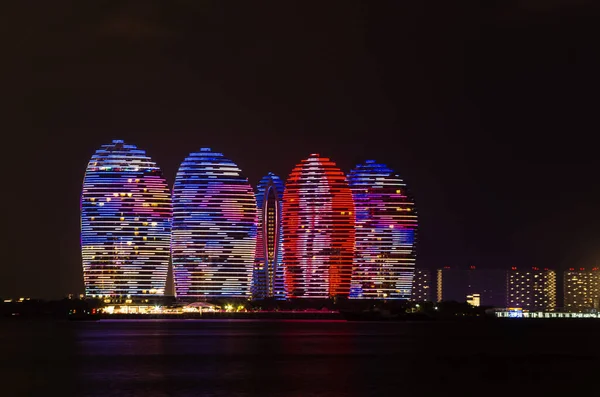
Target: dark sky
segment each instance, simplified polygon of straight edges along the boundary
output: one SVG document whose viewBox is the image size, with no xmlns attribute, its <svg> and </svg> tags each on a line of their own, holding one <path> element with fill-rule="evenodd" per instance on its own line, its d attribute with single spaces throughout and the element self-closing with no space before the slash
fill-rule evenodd
<svg viewBox="0 0 600 397">
<path fill-rule="evenodd" d="M 406 179 L 415 197 L 420 215 L 419 267 L 474 265 L 482 267 L 545 266 L 557 268 L 593 265 L 600 257 L 598 121 L 600 57 L 596 36 L 600 36 L 599 12 L 592 1 L 560 0 L 440 2 L 436 4 L 417 1 L 270 1 L 97 1 L 56 1 L 48 2 L 12 2 L 0 11 L 1 47 L 0 84 L 4 184 L 2 200 L 4 226 L 0 262 L 0 296 L 23 295 L 53 297 L 83 290 L 79 245 L 79 195 L 87 160 L 100 145 L 121 138 L 142 148 L 160 165 L 171 184 L 179 164 L 188 153 L 206 145 L 221 151 L 239 164 L 253 184 L 270 170 L 286 177 L 299 160 L 314 152 L 333 158 L 346 172 L 357 162 L 370 158 L 387 163 Z"/>
</svg>

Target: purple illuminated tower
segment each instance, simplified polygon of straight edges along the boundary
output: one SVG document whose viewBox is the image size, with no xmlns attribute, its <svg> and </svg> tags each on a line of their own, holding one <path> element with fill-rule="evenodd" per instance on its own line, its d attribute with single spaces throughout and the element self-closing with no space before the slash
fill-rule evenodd
<svg viewBox="0 0 600 397">
<path fill-rule="evenodd" d="M 356 243 L 355 262 L 350 298 L 377 299 L 410 299 L 415 266 L 417 225 L 417 216 L 414 202 L 408 193 L 405 183 L 394 171 L 382 164 L 369 160 L 353 169 L 348 176 L 349 183 L 354 199 L 356 215 Z"/>
</svg>

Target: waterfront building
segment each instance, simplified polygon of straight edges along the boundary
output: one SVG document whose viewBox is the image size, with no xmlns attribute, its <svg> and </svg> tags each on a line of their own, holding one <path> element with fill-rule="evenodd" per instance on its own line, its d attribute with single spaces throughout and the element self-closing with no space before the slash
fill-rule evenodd
<svg viewBox="0 0 600 397">
<path fill-rule="evenodd" d="M 432 272 L 428 269 L 420 269 L 416 268 L 415 272 L 412 285 L 411 296 L 412 296 L 411 300 L 417 302 L 432 301 Z"/>
<path fill-rule="evenodd" d="M 571 268 L 564 272 L 564 307 L 567 311 L 574 312 L 583 312 L 593 310 L 600 310 L 600 270 L 594 267 L 590 272 L 583 268 L 576 269 Z"/>
<path fill-rule="evenodd" d="M 118 139 L 96 151 L 87 165 L 81 197 L 81 245 L 85 291 L 87 296 L 117 296 L 160 295 L 164 294 L 169 262 L 169 252 L 171 232 L 171 197 L 167 183 L 160 169 L 142 149 Z"/>
<path fill-rule="evenodd" d="M 385 165 L 370 160 L 355 167 L 348 176 L 348 180 L 354 200 L 356 219 L 356 248 L 354 269 L 350 297 L 361 299 L 410 299 L 415 266 L 416 251 L 417 217 L 414 201 L 407 192 L 406 184 L 394 171 Z"/>
<path fill-rule="evenodd" d="M 447 266 L 436 271 L 436 297 L 438 302 L 443 301 L 450 301 L 465 302 L 477 295 L 479 296 L 479 302 L 481 306 L 505 307 L 506 303 L 507 279 L 507 273 L 505 270 L 491 269 L 479 269 L 474 266 L 466 268 L 452 268 Z"/>
<path fill-rule="evenodd" d="M 258 214 L 257 235 L 257 240 L 252 289 L 252 296 L 256 299 L 272 298 L 285 299 L 282 236 L 282 227 L 281 219 L 283 203 L 284 182 L 272 172 L 259 181 L 256 192 L 256 198 Z"/>
<path fill-rule="evenodd" d="M 312 154 L 293 169 L 286 183 L 283 198 L 283 206 L 282 221 L 286 295 L 290 298 L 326 298 L 349 295 L 352 272 L 355 242 L 355 219 L 353 198 L 345 176 L 334 162 L 317 154 Z"/>
<path fill-rule="evenodd" d="M 514 308 L 519 308 L 530 311 L 552 311 L 556 309 L 556 272 L 552 270 L 535 267 L 525 270 L 518 270 L 515 266 L 508 273 L 508 292 L 507 307 Z"/>
<path fill-rule="evenodd" d="M 177 173 L 173 189 L 173 208 L 172 259 L 176 294 L 178 298 L 193 297 L 240 297 L 249 298 L 255 256 L 257 211 L 255 195 L 247 179 L 243 177 L 240 169 L 236 164 L 219 153 L 205 147 L 198 152 L 191 153 L 182 163 Z"/>
</svg>

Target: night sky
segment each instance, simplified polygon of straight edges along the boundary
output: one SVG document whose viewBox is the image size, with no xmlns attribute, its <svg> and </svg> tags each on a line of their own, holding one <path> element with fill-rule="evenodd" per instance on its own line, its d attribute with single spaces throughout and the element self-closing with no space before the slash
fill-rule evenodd
<svg viewBox="0 0 600 397">
<path fill-rule="evenodd" d="M 83 292 L 79 239 L 79 198 L 86 164 L 97 147 L 118 138 L 142 148 L 159 164 L 171 185 L 179 164 L 189 153 L 206 145 L 224 153 L 241 167 L 253 185 L 270 170 L 285 178 L 297 162 L 314 152 L 330 157 L 347 172 L 359 161 L 374 159 L 392 166 L 409 184 L 416 201 L 420 220 L 417 266 L 430 268 L 473 265 L 484 268 L 534 266 L 557 268 L 594 265 L 600 258 L 600 200 L 598 147 L 600 68 L 598 9 L 589 1 L 566 0 L 459 2 L 355 1 L 163 1 L 74 1 L 12 2 L 3 5 L 0 19 L 2 58 L 0 63 L 3 187 L 2 191 L 3 235 L 0 262 L 0 296 L 59 297 L 70 292 Z"/>
</svg>

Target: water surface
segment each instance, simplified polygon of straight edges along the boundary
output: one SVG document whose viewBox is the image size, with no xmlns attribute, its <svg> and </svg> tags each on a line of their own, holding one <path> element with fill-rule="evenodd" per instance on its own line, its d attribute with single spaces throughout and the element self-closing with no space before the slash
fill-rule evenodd
<svg viewBox="0 0 600 397">
<path fill-rule="evenodd" d="M 487 396 L 531 395 L 575 395 L 582 393 L 593 395 L 599 390 L 600 356 L 600 322 L 581 321 L 525 322 L 520 321 L 367 323 L 335 321 L 271 321 L 215 320 L 129 321 L 76 322 L 10 321 L 0 322 L 0 396 L 94 396 L 113 397 L 212 396 L 216 397 L 275 396 L 299 397 L 472 395 Z"/>
</svg>

